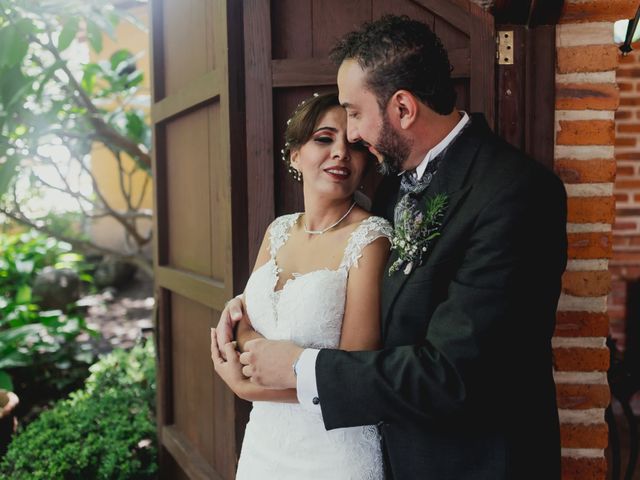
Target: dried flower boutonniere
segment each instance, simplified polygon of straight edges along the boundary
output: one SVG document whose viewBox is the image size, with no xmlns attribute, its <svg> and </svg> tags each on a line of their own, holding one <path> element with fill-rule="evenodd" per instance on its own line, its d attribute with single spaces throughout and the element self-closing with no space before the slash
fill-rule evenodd
<svg viewBox="0 0 640 480">
<path fill-rule="evenodd" d="M 427 198 L 424 212 L 419 209 L 414 199 L 407 195 L 402 198 L 397 207 L 397 214 L 391 248 L 398 251 L 398 258 L 389 269 L 389 276 L 402 268 L 405 275 L 409 274 L 413 268 L 421 265 L 431 246 L 433 240 L 438 237 L 443 215 L 447 205 L 447 194 L 439 194 L 433 197 Z"/>
</svg>

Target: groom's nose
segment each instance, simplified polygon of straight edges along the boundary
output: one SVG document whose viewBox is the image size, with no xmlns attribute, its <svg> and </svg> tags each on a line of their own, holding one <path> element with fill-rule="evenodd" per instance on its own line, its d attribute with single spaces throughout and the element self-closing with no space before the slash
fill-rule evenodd
<svg viewBox="0 0 640 480">
<path fill-rule="evenodd" d="M 350 143 L 354 143 L 360 140 L 361 140 L 360 134 L 356 125 L 352 122 L 347 121 L 347 139 Z"/>
</svg>

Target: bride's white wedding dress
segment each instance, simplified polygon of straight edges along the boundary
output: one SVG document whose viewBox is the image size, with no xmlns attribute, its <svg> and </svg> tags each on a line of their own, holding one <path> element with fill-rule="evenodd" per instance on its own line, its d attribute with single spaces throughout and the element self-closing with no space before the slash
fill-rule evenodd
<svg viewBox="0 0 640 480">
<path fill-rule="evenodd" d="M 297 480 L 384 479 L 379 432 L 375 426 L 353 427 L 326 431 L 320 414 L 305 410 L 298 404 L 267 402 L 255 402 L 246 429 L 236 479 L 241 480 L 286 479 Z M 340 266 L 337 270 L 323 269 L 303 274 L 295 274 L 279 291 L 275 291 L 280 271 L 275 260 L 277 251 L 288 239 L 289 231 L 301 214 L 292 214 L 277 218 L 270 228 L 270 260 L 254 272 L 249 279 L 244 293 L 247 312 L 254 328 L 265 338 L 291 341 L 302 347 L 323 348 L 338 348 L 345 305 L 348 272 L 351 267 L 355 268 L 365 246 L 381 236 L 390 237 L 392 232 L 389 223 L 380 217 L 370 217 L 361 222 L 351 234 Z"/>
</svg>

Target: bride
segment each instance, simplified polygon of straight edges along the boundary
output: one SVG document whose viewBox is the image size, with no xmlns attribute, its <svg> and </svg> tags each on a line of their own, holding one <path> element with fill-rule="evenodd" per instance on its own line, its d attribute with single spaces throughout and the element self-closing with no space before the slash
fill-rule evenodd
<svg viewBox="0 0 640 480">
<path fill-rule="evenodd" d="M 303 183 L 305 212 L 278 217 L 268 228 L 242 298 L 248 315 L 240 321 L 236 338 L 240 351 L 248 340 L 261 336 L 271 339 L 292 341 L 302 347 L 337 348 L 344 350 L 373 350 L 380 347 L 380 285 L 390 246 L 391 227 L 386 220 L 371 215 L 355 203 L 354 196 L 373 158 L 361 144 L 349 144 L 346 133 L 346 113 L 339 104 L 337 94 L 314 95 L 298 107 L 287 124 L 283 157 L 295 179 Z M 237 479 L 384 479 L 380 438 L 376 426 L 355 427 L 326 431 L 320 414 L 303 409 L 297 402 L 296 390 L 272 390 L 258 387 L 243 376 L 234 342 L 219 348 L 212 329 L 212 358 L 216 372 L 238 396 L 254 403 L 246 429 L 237 471 Z"/>
</svg>

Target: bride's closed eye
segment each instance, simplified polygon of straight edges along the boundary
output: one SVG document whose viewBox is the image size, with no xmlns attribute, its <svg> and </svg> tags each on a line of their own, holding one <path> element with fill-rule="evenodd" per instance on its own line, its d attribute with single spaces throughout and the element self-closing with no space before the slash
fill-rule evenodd
<svg viewBox="0 0 640 480">
<path fill-rule="evenodd" d="M 317 136 L 319 137 L 314 137 L 314 141 L 321 144 L 328 144 L 332 142 L 333 142 L 333 138 L 329 136 Z"/>
</svg>

